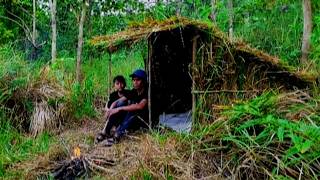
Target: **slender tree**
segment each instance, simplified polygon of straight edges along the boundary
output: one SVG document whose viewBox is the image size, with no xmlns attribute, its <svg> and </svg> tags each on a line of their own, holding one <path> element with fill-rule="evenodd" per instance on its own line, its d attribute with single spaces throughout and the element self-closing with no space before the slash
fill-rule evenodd
<svg viewBox="0 0 320 180">
<path fill-rule="evenodd" d="M 312 15 L 311 0 L 303 0 L 303 8 L 304 24 L 303 28 L 302 47 L 302 53 L 301 62 L 302 64 L 306 64 L 308 61 L 308 57 L 310 50 L 311 45 L 310 44 L 310 40 L 312 29 Z"/>
<path fill-rule="evenodd" d="M 176 15 L 179 16 L 181 15 L 182 1 L 183 0 L 176 0 L 176 5 L 177 3 L 176 10 Z"/>
<path fill-rule="evenodd" d="M 33 45 L 32 52 L 32 59 L 35 59 L 36 57 L 36 47 L 37 49 L 36 40 L 36 0 L 33 0 L 33 8 L 32 23 L 32 47 Z"/>
<path fill-rule="evenodd" d="M 218 0 L 211 0 L 211 4 L 212 10 L 210 16 L 211 20 L 215 23 L 216 22 L 217 10 L 217 4 Z"/>
<path fill-rule="evenodd" d="M 51 61 L 54 62 L 56 59 L 57 54 L 56 41 L 57 36 L 56 19 L 56 0 L 49 0 L 51 11 L 51 19 L 52 35 L 52 40 L 51 57 L 52 57 Z"/>
<path fill-rule="evenodd" d="M 80 84 L 81 79 L 80 74 L 81 76 L 81 57 L 82 53 L 83 39 L 83 28 L 86 12 L 88 1 L 89 0 L 83 0 L 81 14 L 79 25 L 78 43 L 77 52 L 77 56 L 76 73 L 76 79 Z"/>
<path fill-rule="evenodd" d="M 229 35 L 229 37 L 232 41 L 233 37 L 233 19 L 234 15 L 233 8 L 233 0 L 228 0 L 227 4 L 228 10 L 229 21 L 228 19 L 229 23 L 229 27 L 228 29 Z"/>
<path fill-rule="evenodd" d="M 35 44 L 36 44 L 36 0 L 33 0 L 33 18 L 32 16 L 33 22 L 33 28 L 32 39 L 32 43 Z"/>
</svg>

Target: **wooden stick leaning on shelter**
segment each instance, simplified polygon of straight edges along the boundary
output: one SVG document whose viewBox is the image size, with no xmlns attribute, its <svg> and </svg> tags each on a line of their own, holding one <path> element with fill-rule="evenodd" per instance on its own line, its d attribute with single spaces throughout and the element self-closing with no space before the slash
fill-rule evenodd
<svg viewBox="0 0 320 180">
<path fill-rule="evenodd" d="M 149 113 L 148 111 L 149 115 L 148 113 L 149 124 L 148 126 L 151 131 L 152 123 L 152 119 L 151 102 L 151 86 L 152 88 L 151 83 L 152 83 L 151 76 L 151 67 L 152 51 L 153 51 L 152 46 L 151 40 L 148 40 L 148 62 L 147 60 L 148 66 L 148 107 Z"/>
<path fill-rule="evenodd" d="M 191 71 L 192 77 L 192 92 L 195 90 L 195 83 L 194 76 L 195 72 L 194 74 L 194 69 L 196 61 L 196 52 L 197 40 L 200 36 L 199 35 L 195 36 L 192 40 L 192 60 L 191 69 L 192 73 Z M 194 93 L 192 93 L 192 118 L 192 123 L 194 123 L 195 119 L 196 100 L 196 97 Z"/>
</svg>

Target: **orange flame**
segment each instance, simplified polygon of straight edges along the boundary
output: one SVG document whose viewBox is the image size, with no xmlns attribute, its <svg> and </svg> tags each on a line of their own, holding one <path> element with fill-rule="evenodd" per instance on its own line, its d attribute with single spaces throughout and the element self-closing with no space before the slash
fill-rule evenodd
<svg viewBox="0 0 320 180">
<path fill-rule="evenodd" d="M 79 147 L 75 147 L 77 148 L 74 148 L 74 156 L 75 158 L 79 158 L 81 156 L 81 152 Z"/>
</svg>

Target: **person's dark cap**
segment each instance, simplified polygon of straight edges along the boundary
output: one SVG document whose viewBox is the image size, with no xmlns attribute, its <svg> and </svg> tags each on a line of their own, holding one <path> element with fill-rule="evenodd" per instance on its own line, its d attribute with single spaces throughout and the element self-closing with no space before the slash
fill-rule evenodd
<svg viewBox="0 0 320 180">
<path fill-rule="evenodd" d="M 141 69 L 138 69 L 136 70 L 129 76 L 133 78 L 134 77 L 136 77 L 146 81 L 147 79 L 147 75 L 145 71 Z"/>
</svg>

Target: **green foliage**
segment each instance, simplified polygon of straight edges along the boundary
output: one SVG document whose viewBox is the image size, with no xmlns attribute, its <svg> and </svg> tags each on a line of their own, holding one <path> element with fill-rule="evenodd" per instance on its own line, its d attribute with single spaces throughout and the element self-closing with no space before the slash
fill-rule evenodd
<svg viewBox="0 0 320 180">
<path fill-rule="evenodd" d="M 183 150 L 181 152 L 194 155 L 198 153 L 210 159 L 210 155 L 214 159 L 218 157 L 224 162 L 222 166 L 229 171 L 233 176 L 246 178 L 251 177 L 260 178 L 264 177 L 284 179 L 298 178 L 294 174 L 303 171 L 302 177 L 308 179 L 318 179 L 320 175 L 317 171 L 318 162 L 317 161 L 320 157 L 320 150 L 318 146 L 320 142 L 319 100 L 317 97 L 307 100 L 301 100 L 306 96 L 299 94 L 279 94 L 275 92 L 268 92 L 249 101 L 237 104 L 222 112 L 220 118 L 215 120 L 209 124 L 197 124 L 193 127 L 194 131 L 189 135 L 173 133 L 166 133 L 166 134 L 155 132 L 151 135 L 158 141 L 160 145 L 166 143 L 168 139 L 175 139 Z M 241 168 L 241 171 L 232 171 L 239 168 Z M 209 118 L 214 116 L 208 114 Z M 290 174 L 288 170 L 295 173 Z"/>
<path fill-rule="evenodd" d="M 254 47 L 264 50 L 274 55 L 279 56 L 285 61 L 292 65 L 297 65 L 301 56 L 300 52 L 302 32 L 303 27 L 302 20 L 302 11 L 301 2 L 294 1 L 290 3 L 285 1 L 234 1 L 234 31 L 236 36 L 250 43 Z M 226 32 L 228 28 L 228 11 L 226 8 L 226 4 L 221 4 L 217 7 L 219 8 L 217 20 L 220 27 Z"/>
<path fill-rule="evenodd" d="M 74 83 L 72 87 L 71 102 L 71 103 L 75 118 L 79 119 L 85 116 L 89 117 L 93 117 L 97 114 L 96 113 L 94 106 L 94 99 L 95 95 L 94 90 L 93 81 L 89 76 L 88 78 L 84 80 L 82 86 L 78 83 Z"/>
<path fill-rule="evenodd" d="M 273 115 L 266 115 L 261 118 L 253 119 L 244 123 L 235 130 L 235 134 L 243 138 L 240 145 L 241 148 L 246 148 L 241 146 L 242 143 L 250 147 L 257 145 L 260 145 L 264 147 L 270 146 L 274 141 L 279 141 L 280 143 L 284 143 L 284 140 L 290 139 L 292 143 L 290 147 L 286 149 L 286 153 L 283 157 L 284 163 L 289 164 L 294 164 L 299 163 L 301 159 L 307 159 L 312 160 L 320 157 L 320 149 L 316 147 L 319 142 L 320 144 L 320 128 L 303 122 L 292 122 L 286 119 L 282 119 L 277 117 Z M 265 127 L 260 133 L 250 137 L 249 134 L 249 130 L 255 127 Z M 226 137 L 225 139 L 230 139 L 230 137 Z M 279 140 L 275 140 L 276 136 Z M 238 138 L 234 136 L 232 137 L 238 139 Z"/>
<path fill-rule="evenodd" d="M 319 67 L 320 61 L 320 42 L 319 38 L 320 34 L 320 10 L 318 9 L 316 9 L 316 13 L 314 13 L 315 15 L 313 17 L 313 31 L 312 36 L 311 38 L 313 47 L 312 48 L 311 55 L 310 55 L 312 60 L 314 60 Z M 320 8 L 320 5 L 319 6 Z"/>
<path fill-rule="evenodd" d="M 252 151 L 259 153 L 266 150 L 278 157 L 281 161 L 274 170 L 277 168 L 284 169 L 298 166 L 302 163 L 306 163 L 306 167 L 303 167 L 307 176 L 315 178 L 317 175 L 312 173 L 309 168 L 314 163 L 316 159 L 320 157 L 320 149 L 317 147 L 320 142 L 320 123 L 317 119 L 313 118 L 313 122 L 309 116 L 305 116 L 305 120 L 303 119 L 297 121 L 293 121 L 285 118 L 283 113 L 279 112 L 279 108 L 284 108 L 278 105 L 282 97 L 273 93 L 267 93 L 246 103 L 235 106 L 231 109 L 225 112 L 225 115 L 229 117 L 228 123 L 231 128 L 227 134 L 221 135 L 224 141 L 231 142 L 239 148 L 245 151 Z M 306 108 L 305 104 L 301 107 L 297 108 L 298 103 L 291 106 L 287 106 L 288 112 L 295 112 L 290 110 L 296 109 L 296 113 Z M 314 101 L 310 101 L 307 107 L 317 107 L 314 103 Z M 276 150 L 272 148 L 276 146 Z M 311 121 L 306 121 L 307 118 Z M 280 175 L 276 173 L 275 175 Z"/>
<path fill-rule="evenodd" d="M 43 153 L 48 151 L 50 145 L 54 140 L 49 134 L 45 133 L 39 136 L 35 139 L 21 134 L 14 128 L 8 123 L 1 125 L 0 132 L 0 136 L 1 140 L 0 145 L 0 177 L 6 177 L 11 176 L 7 174 L 6 169 L 10 167 L 14 163 L 33 158 L 36 154 Z"/>
<path fill-rule="evenodd" d="M 138 175 L 130 177 L 131 180 L 136 180 L 140 179 L 147 180 L 151 180 L 155 178 L 152 176 L 152 172 L 151 174 L 147 169 L 143 169 L 139 171 L 138 174 Z"/>
<path fill-rule="evenodd" d="M 11 46 L 9 45 L 5 45 L 7 46 L 0 46 L 0 101 L 0 109 L 2 109 L 4 104 L 10 99 L 11 99 L 14 93 L 15 92 L 27 86 L 29 79 L 29 77 L 27 73 L 28 71 L 28 65 L 26 62 L 22 61 L 22 54 L 20 53 L 15 52 Z"/>
<path fill-rule="evenodd" d="M 13 38 L 14 36 L 13 30 L 7 29 L 3 23 L 1 21 L 0 23 L 0 32 L 1 36 L 0 38 L 0 42 L 7 42 Z"/>
</svg>

